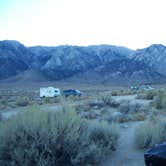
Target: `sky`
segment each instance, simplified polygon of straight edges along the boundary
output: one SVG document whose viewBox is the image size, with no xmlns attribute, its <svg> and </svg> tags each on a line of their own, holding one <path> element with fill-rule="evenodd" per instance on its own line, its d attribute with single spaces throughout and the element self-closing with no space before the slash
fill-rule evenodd
<svg viewBox="0 0 166 166">
<path fill-rule="evenodd" d="M 67 44 L 72 45 L 85 45 L 108 44 L 125 46 L 134 49 L 147 47 L 152 44 L 162 44 L 166 45 L 166 0 L 0 0 L 0 40 L 15 40 L 19 41 L 27 46 L 42 45 L 48 46 L 65 45 Z"/>
</svg>

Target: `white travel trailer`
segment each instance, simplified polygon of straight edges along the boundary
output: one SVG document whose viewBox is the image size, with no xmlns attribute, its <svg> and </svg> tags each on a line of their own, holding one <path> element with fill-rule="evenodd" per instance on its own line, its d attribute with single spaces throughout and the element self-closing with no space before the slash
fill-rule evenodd
<svg viewBox="0 0 166 166">
<path fill-rule="evenodd" d="M 40 88 L 40 95 L 41 99 L 43 97 L 55 97 L 60 96 L 60 89 L 59 88 L 49 87 L 42 87 L 44 88 Z"/>
</svg>

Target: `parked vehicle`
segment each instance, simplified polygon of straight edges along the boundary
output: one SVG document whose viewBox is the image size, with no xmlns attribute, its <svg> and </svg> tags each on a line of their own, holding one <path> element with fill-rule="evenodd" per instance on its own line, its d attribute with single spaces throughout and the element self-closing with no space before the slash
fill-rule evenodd
<svg viewBox="0 0 166 166">
<path fill-rule="evenodd" d="M 132 91 L 138 91 L 139 89 L 139 87 L 137 86 L 131 86 L 130 89 Z"/>
<path fill-rule="evenodd" d="M 65 90 L 64 89 L 63 94 L 65 97 L 70 96 L 81 96 L 82 94 L 83 93 L 78 90 L 68 89 L 70 90 Z"/>
<path fill-rule="evenodd" d="M 130 89 L 131 91 L 135 91 L 135 92 L 140 90 L 143 91 L 147 91 L 156 89 L 148 85 L 142 85 L 140 86 L 131 86 Z"/>
<path fill-rule="evenodd" d="M 164 142 L 162 143 L 157 145 L 153 147 L 149 150 L 146 153 L 145 151 L 144 157 L 146 165 L 147 166 L 166 166 L 166 142 Z"/>
<path fill-rule="evenodd" d="M 60 89 L 59 88 L 49 87 L 42 87 L 44 88 L 40 88 L 40 98 L 47 97 L 55 97 L 60 96 Z"/>
<path fill-rule="evenodd" d="M 154 88 L 148 85 L 144 85 L 139 88 L 144 91 L 154 90 Z"/>
</svg>

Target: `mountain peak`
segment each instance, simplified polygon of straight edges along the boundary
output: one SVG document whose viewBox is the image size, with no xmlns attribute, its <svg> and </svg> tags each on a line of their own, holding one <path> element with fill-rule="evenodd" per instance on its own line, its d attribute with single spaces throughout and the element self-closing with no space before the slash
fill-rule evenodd
<svg viewBox="0 0 166 166">
<path fill-rule="evenodd" d="M 17 49 L 18 47 L 23 46 L 25 46 L 23 44 L 15 40 L 2 40 L 4 41 L 0 41 L 0 46 L 10 47 L 15 48 Z"/>
<path fill-rule="evenodd" d="M 163 48 L 163 47 L 166 48 L 166 46 L 165 46 L 161 44 L 153 44 L 148 47 L 152 47 Z"/>
<path fill-rule="evenodd" d="M 90 81 L 96 83 L 97 81 L 101 83 L 104 82 L 112 83 L 118 82 L 125 83 L 125 81 L 136 82 L 154 82 L 164 80 L 166 80 L 166 46 L 159 44 L 154 44 L 146 48 L 137 50 L 132 50 L 122 46 L 106 45 L 77 46 L 63 45 L 65 46 L 55 46 L 47 47 L 41 46 L 27 47 L 17 41 L 13 40 L 5 40 L 0 42 L 0 80 L 21 74 L 21 76 L 25 77 L 25 73 L 28 73 L 28 77 L 24 80 L 30 79 L 34 73 L 28 71 L 39 71 L 43 76 L 45 78 L 49 80 L 68 80 L 81 81 Z M 35 74 L 36 77 L 39 74 Z"/>
</svg>

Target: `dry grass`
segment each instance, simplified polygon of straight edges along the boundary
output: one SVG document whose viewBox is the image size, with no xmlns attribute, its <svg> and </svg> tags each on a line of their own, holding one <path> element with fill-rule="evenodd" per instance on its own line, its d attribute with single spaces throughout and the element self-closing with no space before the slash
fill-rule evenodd
<svg viewBox="0 0 166 166">
<path fill-rule="evenodd" d="M 162 142 L 166 140 L 166 119 L 162 119 L 158 117 L 156 112 L 154 110 L 151 115 L 149 119 L 141 124 L 136 130 L 135 135 L 135 141 L 138 148 L 145 148 L 150 147 L 154 145 Z"/>
</svg>

